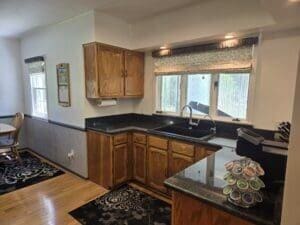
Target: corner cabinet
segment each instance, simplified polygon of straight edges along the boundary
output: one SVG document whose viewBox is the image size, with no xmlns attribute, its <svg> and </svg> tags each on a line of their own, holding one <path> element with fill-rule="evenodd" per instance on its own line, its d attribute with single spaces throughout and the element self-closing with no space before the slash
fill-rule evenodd
<svg viewBox="0 0 300 225">
<path fill-rule="evenodd" d="M 86 88 L 86 96 L 88 99 L 115 98 L 143 97 L 144 91 L 144 53 L 132 51 L 117 47 L 94 42 L 83 45 L 84 55 L 85 80 Z"/>
</svg>

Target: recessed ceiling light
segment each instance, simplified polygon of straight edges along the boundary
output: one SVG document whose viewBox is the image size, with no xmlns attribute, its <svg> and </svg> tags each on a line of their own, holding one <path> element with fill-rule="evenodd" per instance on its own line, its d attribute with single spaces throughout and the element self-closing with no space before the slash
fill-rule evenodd
<svg viewBox="0 0 300 225">
<path fill-rule="evenodd" d="M 300 3 L 300 0 L 287 0 L 292 3 L 298 3 L 296 2 Z"/>
<path fill-rule="evenodd" d="M 165 46 L 161 46 L 160 49 L 163 50 L 167 49 L 167 46 L 163 45 Z"/>
<path fill-rule="evenodd" d="M 225 39 L 229 39 L 234 38 L 234 35 L 232 34 L 227 34 L 226 36 L 225 34 Z"/>
</svg>

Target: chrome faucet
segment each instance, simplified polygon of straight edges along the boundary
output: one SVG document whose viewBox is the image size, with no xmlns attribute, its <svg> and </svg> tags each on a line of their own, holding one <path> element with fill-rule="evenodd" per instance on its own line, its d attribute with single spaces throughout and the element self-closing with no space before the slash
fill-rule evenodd
<svg viewBox="0 0 300 225">
<path fill-rule="evenodd" d="M 209 129 L 215 134 L 216 134 L 216 123 L 211 116 L 207 114 L 208 115 L 206 115 L 202 118 L 205 119 L 207 117 L 210 119 L 213 124 L 213 127 Z"/>
<path fill-rule="evenodd" d="M 183 111 L 187 108 L 188 108 L 190 112 L 189 117 L 189 125 L 192 126 L 198 126 L 198 123 L 193 122 L 192 117 L 192 107 L 189 105 L 184 105 L 181 110 L 180 114 L 181 118 L 183 115 Z"/>
</svg>

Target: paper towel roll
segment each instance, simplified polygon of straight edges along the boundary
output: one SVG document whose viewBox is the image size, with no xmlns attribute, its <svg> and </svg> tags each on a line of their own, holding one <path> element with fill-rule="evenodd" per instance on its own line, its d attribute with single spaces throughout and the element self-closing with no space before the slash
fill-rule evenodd
<svg viewBox="0 0 300 225">
<path fill-rule="evenodd" d="M 111 99 L 107 100 L 100 100 L 97 102 L 97 106 L 99 107 L 112 106 L 116 105 L 117 104 L 117 100 L 115 99 Z"/>
</svg>

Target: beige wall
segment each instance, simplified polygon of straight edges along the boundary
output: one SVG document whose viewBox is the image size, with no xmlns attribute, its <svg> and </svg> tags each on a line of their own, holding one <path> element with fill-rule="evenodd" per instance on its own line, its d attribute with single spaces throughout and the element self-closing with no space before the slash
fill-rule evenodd
<svg viewBox="0 0 300 225">
<path fill-rule="evenodd" d="M 299 162 L 300 156 L 300 148 L 299 150 L 300 142 L 300 100 L 299 102 L 300 94 L 300 59 L 299 57 L 298 70 L 298 75 L 297 79 L 295 96 L 293 114 L 292 124 L 293 124 L 291 132 L 291 138 L 288 158 L 286 178 L 284 197 L 283 209 L 282 220 L 282 225 L 300 225 L 300 197 L 299 193 L 300 179 L 300 166 Z"/>
</svg>

